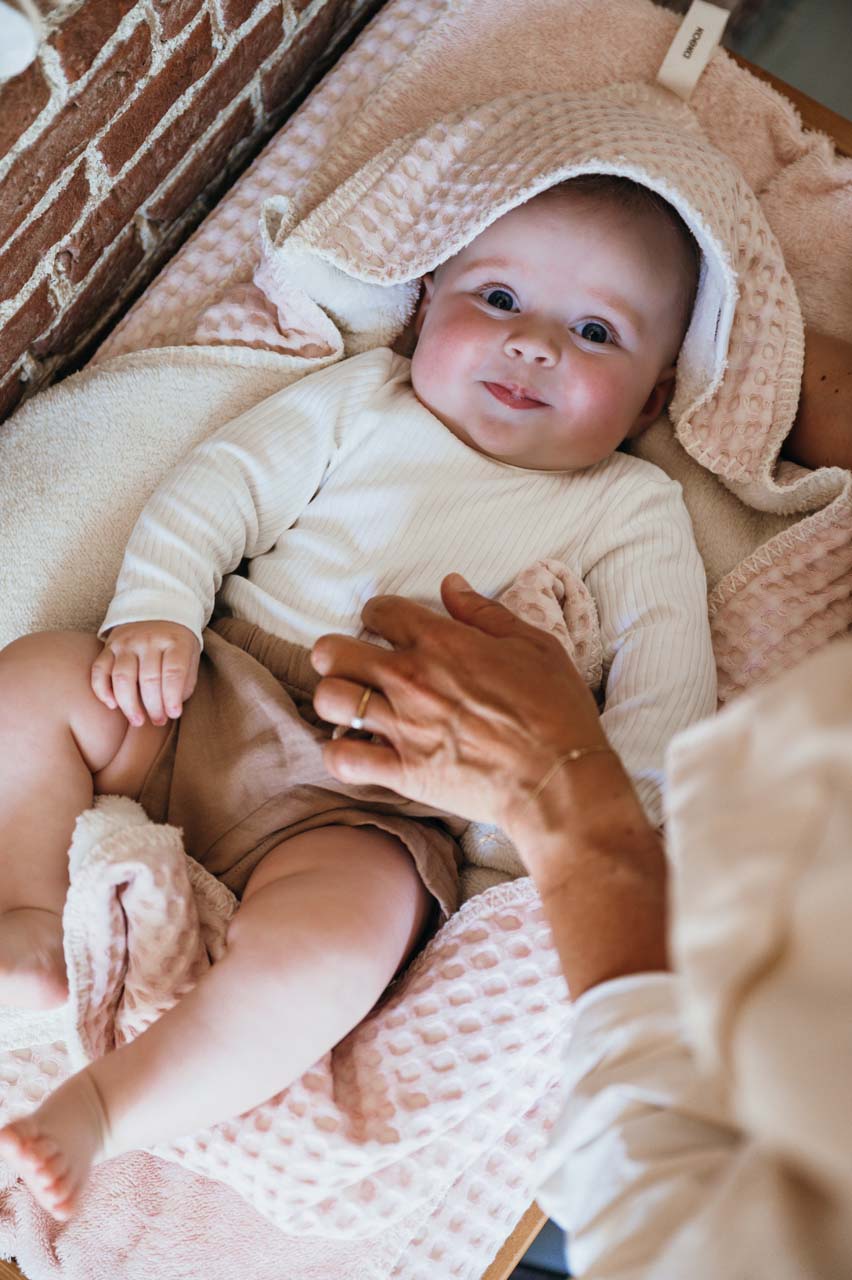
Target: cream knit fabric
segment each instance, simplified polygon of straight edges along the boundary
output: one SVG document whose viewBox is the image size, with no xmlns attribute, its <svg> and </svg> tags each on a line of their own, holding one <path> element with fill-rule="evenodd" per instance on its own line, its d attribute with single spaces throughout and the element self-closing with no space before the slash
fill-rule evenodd
<svg viewBox="0 0 852 1280">
<path fill-rule="evenodd" d="M 153 494 L 134 528 L 103 629 L 133 621 L 164 619 L 185 624 L 200 637 L 221 583 L 220 599 L 236 615 L 307 647 L 325 631 L 361 634 L 360 608 L 374 594 L 399 593 L 440 609 L 440 579 L 451 570 L 461 571 L 488 596 L 502 593 L 534 561 L 549 557 L 585 583 L 597 607 L 606 687 L 603 727 L 633 776 L 653 821 L 659 822 L 663 751 L 675 731 L 715 710 L 715 672 L 707 620 L 705 575 L 678 486 L 651 464 L 619 452 L 588 470 L 570 473 L 526 470 L 498 462 L 464 445 L 412 395 L 408 360 L 382 348 L 332 366 L 267 399 L 199 445 Z M 249 558 L 246 577 L 232 573 L 244 556 Z"/>
</svg>

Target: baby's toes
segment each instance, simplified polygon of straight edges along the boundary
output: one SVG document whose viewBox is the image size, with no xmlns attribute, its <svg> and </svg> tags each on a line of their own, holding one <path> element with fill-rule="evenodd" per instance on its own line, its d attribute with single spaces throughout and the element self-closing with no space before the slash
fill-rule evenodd
<svg viewBox="0 0 852 1280">
<path fill-rule="evenodd" d="M 30 1150 L 33 1161 L 35 1174 L 43 1185 L 52 1186 L 60 1180 L 67 1179 L 69 1171 L 68 1162 L 66 1157 L 53 1140 L 47 1137 L 42 1137 L 35 1140 L 31 1145 Z"/>
<path fill-rule="evenodd" d="M 72 1195 L 71 1174 L 68 1159 L 52 1138 L 39 1132 L 30 1119 L 26 1118 L 0 1131 L 0 1154 L 17 1172 L 41 1206 L 56 1217 L 65 1220 L 70 1216 Z"/>
</svg>

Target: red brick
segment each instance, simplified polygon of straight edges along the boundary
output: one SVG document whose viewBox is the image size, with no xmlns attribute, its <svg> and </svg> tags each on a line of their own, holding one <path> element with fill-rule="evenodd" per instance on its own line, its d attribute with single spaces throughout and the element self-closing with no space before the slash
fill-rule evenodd
<svg viewBox="0 0 852 1280">
<path fill-rule="evenodd" d="M 0 257 L 0 301 L 14 297 L 30 277 L 41 259 L 78 221 L 90 194 L 89 184 L 84 171 L 85 166 L 81 163 L 55 201 L 23 232 L 14 240 Z"/>
<path fill-rule="evenodd" d="M 125 14 L 134 7 L 138 0 L 84 0 L 83 4 L 64 21 L 48 42 L 58 51 L 63 69 L 70 82 L 74 82 L 86 73 L 117 28 Z"/>
<path fill-rule="evenodd" d="M 203 20 L 182 45 L 171 54 L 165 66 L 148 84 L 98 144 L 110 173 L 116 174 L 143 144 L 168 110 L 187 90 L 209 70 L 215 58 L 210 17 L 206 14 Z"/>
<path fill-rule="evenodd" d="M 199 88 L 188 105 L 93 212 L 57 258 L 55 263 L 73 283 L 86 276 L 100 253 L 120 232 L 129 218 L 168 176 L 217 116 L 224 105 L 232 101 L 270 51 L 278 45 L 281 35 L 281 13 L 276 10 L 255 27 L 215 69 Z"/>
<path fill-rule="evenodd" d="M 238 43 L 227 57 L 221 60 L 214 70 L 197 92 L 190 107 L 190 112 L 203 121 L 203 129 L 209 127 L 221 108 L 231 102 L 255 73 L 261 64 L 283 41 L 281 10 L 277 8 L 272 11 Z M 197 137 L 203 130 L 196 130 Z"/>
<path fill-rule="evenodd" d="M 351 9 L 351 0 L 329 0 L 307 24 L 298 31 L 283 60 L 269 69 L 262 77 L 262 98 L 264 110 L 271 114 L 288 102 L 303 83 L 310 67 L 314 67 L 315 74 L 311 76 L 312 83 L 319 78 L 320 70 L 317 64 L 330 45 L 336 30 L 343 25 Z"/>
<path fill-rule="evenodd" d="M 120 297 L 131 274 L 146 255 L 135 227 L 131 226 L 118 239 L 113 249 L 72 302 L 60 315 L 58 321 L 48 333 L 33 345 L 33 353 L 39 357 L 68 353 L 83 340 L 102 328 Z"/>
<path fill-rule="evenodd" d="M 4 379 L 0 380 L 0 423 L 9 416 L 21 399 L 27 386 L 26 380 L 21 375 L 23 370 L 19 367 L 12 371 L 10 375 Z"/>
<path fill-rule="evenodd" d="M 168 186 L 145 211 L 152 220 L 169 223 L 177 219 L 202 192 L 218 177 L 225 176 L 228 156 L 236 143 L 252 134 L 254 127 L 254 112 L 250 102 L 244 101 L 234 110 L 221 127 L 196 155 L 176 180 Z"/>
<path fill-rule="evenodd" d="M 202 6 L 203 0 L 154 0 L 154 8 L 157 14 L 161 36 L 168 41 L 178 34 L 197 13 Z"/>
<path fill-rule="evenodd" d="M 65 107 L 51 125 L 15 163 L 0 187 L 0 243 L 10 235 L 13 229 L 46 192 L 59 174 L 78 157 L 90 140 L 115 114 L 133 87 L 145 73 L 150 63 L 151 52 L 150 31 L 143 22 L 92 79 L 84 90 Z"/>
<path fill-rule="evenodd" d="M 27 350 L 34 339 L 48 328 L 55 315 L 55 307 L 51 298 L 48 281 L 43 281 L 17 312 L 0 329 L 0 370 L 10 368 Z"/>
<path fill-rule="evenodd" d="M 252 14 L 256 6 L 257 0 L 222 0 L 221 4 L 223 24 L 226 31 L 231 31 L 242 25 Z"/>
<path fill-rule="evenodd" d="M 52 94 L 40 64 L 37 60 L 20 74 L 5 82 L 0 89 L 0 155 L 6 155 L 18 139 L 32 123 L 47 104 Z"/>
</svg>

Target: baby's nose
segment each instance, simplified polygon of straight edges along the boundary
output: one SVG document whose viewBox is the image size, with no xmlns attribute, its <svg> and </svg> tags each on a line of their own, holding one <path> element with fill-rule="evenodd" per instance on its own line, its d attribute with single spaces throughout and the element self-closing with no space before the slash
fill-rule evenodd
<svg viewBox="0 0 852 1280">
<path fill-rule="evenodd" d="M 549 367 L 554 365 L 559 361 L 560 349 L 555 337 L 543 326 L 526 325 L 515 329 L 507 335 L 504 344 L 504 349 L 507 355 L 514 359 L 521 359 L 526 363 Z"/>
</svg>

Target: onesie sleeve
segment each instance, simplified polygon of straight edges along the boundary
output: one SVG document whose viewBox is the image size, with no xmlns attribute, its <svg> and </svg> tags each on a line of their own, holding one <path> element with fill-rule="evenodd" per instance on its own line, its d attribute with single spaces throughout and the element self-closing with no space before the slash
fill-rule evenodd
<svg viewBox="0 0 852 1280">
<path fill-rule="evenodd" d="M 306 377 L 261 402 L 200 443 L 165 478 L 145 506 L 131 534 L 110 605 L 99 634 L 121 623 L 164 619 L 183 624 L 200 639 L 224 575 L 236 569 L 244 557 L 252 558 L 269 550 L 285 530 L 294 524 L 321 484 L 346 422 L 356 413 L 380 377 L 387 375 L 388 360 L 374 358 L 385 353 L 374 353 L 372 362 L 359 357 Z"/>
<path fill-rule="evenodd" d="M 629 772 L 649 819 L 658 827 L 662 820 L 662 783 L 664 752 L 675 733 L 716 710 L 716 674 L 708 617 L 706 575 L 679 485 L 650 464 L 631 458 L 624 463 L 633 464 L 605 494 L 606 507 L 587 544 L 584 578 L 597 604 L 602 635 L 605 700 L 601 721 L 608 739 Z"/>
</svg>

